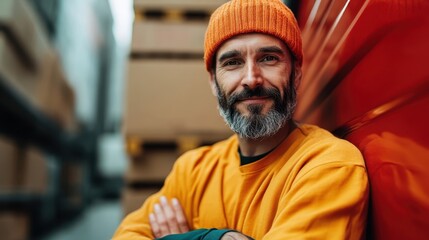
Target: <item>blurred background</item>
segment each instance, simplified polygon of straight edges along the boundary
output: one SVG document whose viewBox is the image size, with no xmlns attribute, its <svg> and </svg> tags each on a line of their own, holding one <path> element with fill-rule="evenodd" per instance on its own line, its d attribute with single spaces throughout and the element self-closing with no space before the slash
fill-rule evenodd
<svg viewBox="0 0 429 240">
<path fill-rule="evenodd" d="M 124 215 L 138 208 L 147 196 L 159 189 L 177 157 L 185 151 L 203 145 L 211 144 L 232 134 L 218 114 L 215 97 L 211 93 L 203 61 L 203 43 L 205 30 L 210 14 L 226 0 L 0 0 L 0 239 L 43 239 L 47 240 L 90 239 L 110 239 Z M 303 77 L 298 94 L 298 105 L 295 118 L 301 121 L 317 124 L 355 144 L 362 152 L 365 158 L 371 183 L 371 205 L 368 226 L 368 239 L 423 239 L 428 236 L 429 193 L 429 135 L 427 107 L 429 103 L 429 72 L 427 67 L 429 31 L 428 3 L 423 0 L 315 0 L 285 1 L 295 13 L 303 35 L 304 56 Z"/>
<path fill-rule="evenodd" d="M 2 239 L 109 239 L 125 214 L 139 207 L 149 194 L 159 189 L 178 155 L 187 150 L 203 144 L 209 144 L 231 134 L 217 113 L 215 100 L 210 91 L 202 58 L 204 33 L 211 11 L 227 1 L 131 0 L 0 0 L 0 235 Z"/>
</svg>

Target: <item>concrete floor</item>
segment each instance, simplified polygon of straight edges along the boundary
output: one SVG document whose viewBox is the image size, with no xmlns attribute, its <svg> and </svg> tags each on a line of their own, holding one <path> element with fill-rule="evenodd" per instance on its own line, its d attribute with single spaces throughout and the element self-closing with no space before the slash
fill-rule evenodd
<svg viewBox="0 0 429 240">
<path fill-rule="evenodd" d="M 75 239 L 84 240 L 106 240 L 111 238 L 120 222 L 123 216 L 122 211 L 122 207 L 119 200 L 114 201 L 104 201 L 95 203 L 87 209 L 82 215 L 82 216 L 66 226 L 56 231 L 43 239 L 44 240 L 77 240 Z"/>
</svg>

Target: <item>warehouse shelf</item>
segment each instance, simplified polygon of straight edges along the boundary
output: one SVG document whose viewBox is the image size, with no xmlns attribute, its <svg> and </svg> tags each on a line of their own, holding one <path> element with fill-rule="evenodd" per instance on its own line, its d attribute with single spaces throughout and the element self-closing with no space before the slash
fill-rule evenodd
<svg viewBox="0 0 429 240">
<path fill-rule="evenodd" d="M 33 106 L 20 95 L 12 88 L 8 86 L 0 75 L 0 132 L 16 140 L 21 143 L 27 144 L 27 143 L 35 145 L 48 152 L 59 155 L 81 155 L 85 152 L 84 148 L 77 143 L 78 133 L 74 133 L 68 132 L 63 129 L 54 121 L 45 114 Z"/>
</svg>

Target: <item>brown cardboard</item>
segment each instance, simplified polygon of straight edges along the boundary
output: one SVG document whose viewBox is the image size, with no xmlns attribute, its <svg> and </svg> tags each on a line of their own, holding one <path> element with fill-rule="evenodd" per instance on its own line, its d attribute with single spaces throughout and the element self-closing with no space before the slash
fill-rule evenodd
<svg viewBox="0 0 429 240">
<path fill-rule="evenodd" d="M 0 212 L 0 233 L 1 239 L 6 240 L 24 240 L 28 239 L 29 235 L 29 218 L 27 214 L 18 212 L 8 211 Z"/>
<path fill-rule="evenodd" d="M 31 102 L 31 97 L 34 93 L 37 86 L 37 81 L 36 83 L 34 73 L 25 67 L 23 63 L 19 58 L 16 52 L 13 48 L 11 44 L 6 38 L 3 33 L 0 32 L 0 76 L 1 76 L 0 80 L 5 82 L 6 85 L 14 90 L 18 94 L 22 95 L 27 98 Z"/>
<path fill-rule="evenodd" d="M 4 27 L 5 31 L 0 32 L 0 70 L 1 80 L 6 82 L 8 86 L 31 105 L 45 113 L 49 113 L 51 99 L 48 98 L 51 96 L 50 87 L 53 71 L 53 64 L 58 60 L 55 52 L 49 40 L 46 32 L 40 20 L 31 5 L 27 1 L 17 0 L 5 0 L 0 2 L 0 24 Z"/>
<path fill-rule="evenodd" d="M 209 83 L 209 74 L 205 71 L 203 60 L 134 60 L 129 63 L 129 78 L 127 82 L 125 114 L 124 118 L 125 136 L 137 136 L 143 139 L 167 140 L 174 141 L 181 135 L 193 135 L 200 136 L 203 142 L 208 138 L 223 138 L 229 136 L 231 132 L 220 116 L 217 109 L 217 100 L 211 90 Z"/>
<path fill-rule="evenodd" d="M 59 115 L 58 116 L 61 126 L 65 129 L 71 131 L 75 131 L 77 128 L 77 122 L 75 116 L 75 95 L 74 91 L 66 78 L 64 72 L 60 71 L 58 86 L 59 93 L 58 110 Z"/>
<path fill-rule="evenodd" d="M 31 193 L 40 194 L 45 194 L 48 190 L 50 180 L 49 175 L 48 163 L 45 155 L 38 149 L 33 147 L 28 148 L 23 150 L 24 152 L 23 156 L 24 158 L 22 169 L 22 191 Z"/>
<path fill-rule="evenodd" d="M 36 68 L 42 63 L 46 49 L 49 47 L 49 42 L 46 31 L 41 23 L 41 21 L 28 1 L 16 0 L 2 0 L 0 3 L 0 22 L 8 31 L 12 36 L 17 45 L 19 45 L 25 53 L 29 57 L 30 61 L 34 63 Z"/>
<path fill-rule="evenodd" d="M 204 38 L 207 22 L 201 21 L 176 22 L 162 21 L 135 21 L 133 29 L 132 51 L 139 53 L 143 52 L 168 53 L 186 53 L 203 54 Z"/>
<path fill-rule="evenodd" d="M 15 144 L 15 143 L 10 140 L 0 136 L 0 192 L 10 192 L 17 188 L 16 187 L 19 181 L 17 176 L 19 171 L 18 164 L 18 149 Z"/>
<path fill-rule="evenodd" d="M 48 189 L 50 179 L 49 178 L 49 174 L 48 163 L 45 155 L 38 149 L 34 147 L 23 148 L 19 147 L 11 140 L 0 137 L 0 193 L 7 194 L 21 192 L 39 194 L 44 194 Z"/>
<path fill-rule="evenodd" d="M 157 188 L 151 188 L 139 189 L 137 190 L 129 188 L 125 188 L 122 194 L 122 203 L 124 216 L 140 208 L 146 199 L 153 194 L 159 191 L 159 189 Z"/>
<path fill-rule="evenodd" d="M 35 81 L 38 83 L 37 92 L 34 93 L 35 97 L 34 101 L 36 102 L 36 106 L 43 112 L 48 115 L 52 112 L 52 108 L 53 100 L 52 91 L 56 89 L 54 89 L 54 73 L 55 75 L 54 67 L 59 61 L 58 54 L 54 48 L 50 48 L 46 50 L 43 59 L 38 70 Z"/>
<path fill-rule="evenodd" d="M 0 81 L 2 81 L 19 96 L 27 101 L 31 105 L 46 113 L 49 111 L 49 105 L 52 101 L 50 91 L 52 75 L 52 67 L 55 60 L 53 48 L 46 48 L 40 63 L 39 68 L 32 70 L 25 66 L 10 42 L 5 36 L 4 34 L 0 33 Z"/>
<path fill-rule="evenodd" d="M 125 180 L 128 182 L 163 182 L 171 170 L 174 163 L 179 156 L 179 155 L 176 151 L 158 150 L 145 150 L 141 156 L 134 158 L 130 161 L 128 169 L 125 175 Z"/>
<path fill-rule="evenodd" d="M 75 131 L 77 128 L 77 123 L 75 115 L 75 94 L 74 90 L 71 86 L 64 72 L 63 68 L 59 59 L 58 54 L 55 57 L 56 60 L 52 66 L 51 64 L 52 72 L 52 79 L 50 82 L 50 90 L 51 94 L 49 96 L 50 99 L 49 104 L 49 115 L 61 126 L 65 129 L 69 131 Z M 52 101 L 53 98 L 56 101 Z"/>
</svg>

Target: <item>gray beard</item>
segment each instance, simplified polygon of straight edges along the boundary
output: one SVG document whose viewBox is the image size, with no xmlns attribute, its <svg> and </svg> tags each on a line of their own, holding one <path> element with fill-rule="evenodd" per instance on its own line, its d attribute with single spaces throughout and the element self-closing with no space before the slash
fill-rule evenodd
<svg viewBox="0 0 429 240">
<path fill-rule="evenodd" d="M 285 99 L 281 99 L 280 92 L 276 89 L 266 89 L 246 90 L 240 93 L 231 96 L 227 98 L 225 94 L 221 89 L 217 81 L 216 82 L 218 102 L 219 103 L 218 108 L 221 115 L 228 126 L 242 138 L 255 139 L 265 138 L 276 134 L 292 117 L 296 103 L 296 91 L 294 87 L 288 87 L 284 89 Z M 262 95 L 271 97 L 274 101 L 274 106 L 265 115 L 261 113 L 263 106 L 257 104 L 248 106 L 249 116 L 245 116 L 236 109 L 235 104 L 241 97 L 260 96 Z M 290 82 L 293 86 L 293 81 Z"/>
<path fill-rule="evenodd" d="M 283 115 L 276 111 L 270 110 L 266 116 L 259 114 L 253 114 L 248 117 L 244 116 L 237 111 L 232 112 L 233 116 L 228 115 L 225 110 L 219 107 L 220 114 L 229 127 L 235 132 L 242 138 L 254 139 L 258 139 L 266 137 L 271 136 L 278 132 L 284 125 L 287 120 Z"/>
</svg>

